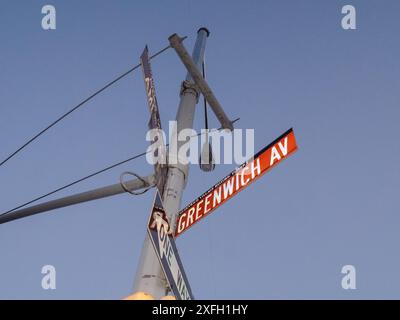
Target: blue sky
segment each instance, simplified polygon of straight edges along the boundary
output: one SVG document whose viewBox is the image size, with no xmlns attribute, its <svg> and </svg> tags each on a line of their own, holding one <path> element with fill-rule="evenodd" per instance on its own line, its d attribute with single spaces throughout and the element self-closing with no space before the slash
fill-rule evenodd
<svg viewBox="0 0 400 320">
<path fill-rule="evenodd" d="M 41 8 L 47 1 L 4 1 L 0 2 L 0 159 L 4 158 L 28 138 L 111 79 L 136 64 L 145 45 L 153 52 L 165 47 L 172 32 L 189 36 L 184 45 L 191 50 L 199 27 L 206 26 L 211 32 L 206 51 L 208 80 L 231 119 L 241 117 L 238 128 L 255 128 L 255 149 L 259 150 L 289 128 L 294 127 L 299 148 L 297 153 L 224 205 L 176 241 L 195 297 L 207 299 L 319 299 L 399 298 L 400 278 L 398 197 L 400 190 L 400 147 L 398 142 L 400 49 L 398 41 L 400 2 L 393 0 L 305 1 L 83 1 L 51 1 L 57 11 L 57 30 L 44 32 L 41 27 Z M 154 195 L 152 191 L 140 197 L 123 195 L 63 209 L 0 226 L 0 299 L 119 299 L 130 294 L 145 232 L 145 227 Z M 0 169 L 0 210 L 4 211 L 91 172 L 145 150 L 148 111 L 141 73 L 137 72 L 123 80 L 54 128 Z M 175 118 L 179 97 L 179 86 L 187 73 L 172 49 L 152 63 L 163 125 Z M 186 205 L 233 169 L 234 165 L 219 165 L 212 175 L 192 166 L 181 206 Z M 145 175 L 154 170 L 143 158 L 60 193 L 57 197 L 117 182 L 122 171 L 130 170 Z M 47 292 L 41 288 L 41 267 L 47 264 L 55 265 L 57 272 L 57 290 Z M 343 30 L 340 23 L 342 5 L 353 4 L 357 11 L 357 30 Z M 341 289 L 341 267 L 348 264 L 355 265 L 357 272 L 357 290 Z M 201 128 L 203 115 L 201 107 L 196 114 L 196 129 Z M 212 115 L 209 124 L 215 128 L 218 124 Z"/>
</svg>

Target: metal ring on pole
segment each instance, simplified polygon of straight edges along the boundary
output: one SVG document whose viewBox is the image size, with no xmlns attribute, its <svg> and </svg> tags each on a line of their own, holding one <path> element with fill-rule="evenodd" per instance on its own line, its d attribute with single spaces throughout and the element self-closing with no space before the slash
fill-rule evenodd
<svg viewBox="0 0 400 320">
<path fill-rule="evenodd" d="M 123 180 L 123 177 L 126 175 L 131 175 L 142 181 L 145 186 L 147 183 L 143 178 L 136 174 L 132 172 L 130 172 L 126 171 L 128 172 L 123 172 L 120 176 L 120 182 L 121 186 L 125 192 L 129 193 L 133 195 L 141 195 L 145 193 L 149 190 L 154 187 L 154 185 L 150 185 L 149 187 L 144 190 L 139 192 L 135 192 L 127 188 Z"/>
</svg>

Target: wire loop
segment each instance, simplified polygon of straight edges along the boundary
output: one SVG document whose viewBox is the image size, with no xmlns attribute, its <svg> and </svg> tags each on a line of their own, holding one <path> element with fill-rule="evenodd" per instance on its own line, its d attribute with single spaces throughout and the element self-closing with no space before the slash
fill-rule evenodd
<svg viewBox="0 0 400 320">
<path fill-rule="evenodd" d="M 131 175 L 142 181 L 145 187 L 148 184 L 142 177 L 133 172 L 125 171 L 127 172 L 123 172 L 120 176 L 120 182 L 121 186 L 125 192 L 132 194 L 130 195 L 135 195 L 135 196 L 144 194 L 145 193 L 155 186 L 154 184 L 149 186 L 145 190 L 138 192 L 133 191 L 128 189 L 123 180 L 124 176 L 127 175 Z"/>
</svg>

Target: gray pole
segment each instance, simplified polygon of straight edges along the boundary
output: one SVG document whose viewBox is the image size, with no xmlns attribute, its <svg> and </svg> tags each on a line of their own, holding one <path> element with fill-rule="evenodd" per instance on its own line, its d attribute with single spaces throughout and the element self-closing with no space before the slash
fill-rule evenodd
<svg viewBox="0 0 400 320">
<path fill-rule="evenodd" d="M 168 287 L 159 262 L 149 238 L 146 232 L 146 234 L 134 284 L 134 292 L 144 292 L 151 295 L 156 299 L 166 295 Z M 163 197 L 163 203 L 173 228 L 175 228 L 174 223 L 181 204 L 181 199 L 188 177 L 188 165 L 178 164 L 169 164 L 168 176 Z M 181 91 L 181 98 L 176 118 L 177 124 L 177 133 L 186 128 L 193 128 L 193 123 L 195 108 L 199 97 L 199 93 L 189 73 L 186 79 L 183 83 Z M 197 38 L 192 57 L 200 71 L 203 60 L 205 48 L 206 40 L 209 35 L 209 31 L 205 28 L 199 29 Z M 179 150 L 179 145 L 185 142 L 178 143 L 177 139 L 173 137 L 171 138 L 169 150 Z"/>
<path fill-rule="evenodd" d="M 29 207 L 7 213 L 7 214 L 0 215 L 0 224 L 23 218 L 45 212 L 85 202 L 91 201 L 124 193 L 126 193 L 120 182 L 116 184 L 80 193 L 65 197 L 53 200 Z M 132 191 L 138 190 L 155 185 L 155 178 L 153 174 L 149 176 L 139 179 L 129 180 L 124 183 L 126 189 Z"/>
</svg>

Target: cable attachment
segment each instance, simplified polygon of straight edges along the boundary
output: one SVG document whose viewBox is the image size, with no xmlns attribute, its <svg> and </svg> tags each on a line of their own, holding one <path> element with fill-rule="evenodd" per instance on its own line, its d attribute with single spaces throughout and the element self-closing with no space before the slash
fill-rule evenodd
<svg viewBox="0 0 400 320">
<path fill-rule="evenodd" d="M 144 186 L 148 185 L 148 182 L 146 181 L 140 176 L 133 172 L 130 172 L 126 171 L 128 172 L 123 172 L 120 176 L 120 182 L 121 186 L 125 192 L 129 193 L 133 195 L 141 195 L 145 193 L 155 186 L 154 184 L 151 185 L 142 191 L 138 192 L 135 192 L 131 190 L 126 186 L 124 181 L 123 180 L 124 176 L 127 175 L 131 175 L 135 177 L 141 181 L 142 183 L 143 181 Z"/>
<path fill-rule="evenodd" d="M 181 96 L 189 92 L 189 93 L 193 94 L 196 98 L 196 103 L 200 102 L 199 101 L 200 92 L 197 85 L 191 80 L 184 80 L 181 85 L 180 96 Z"/>
</svg>

